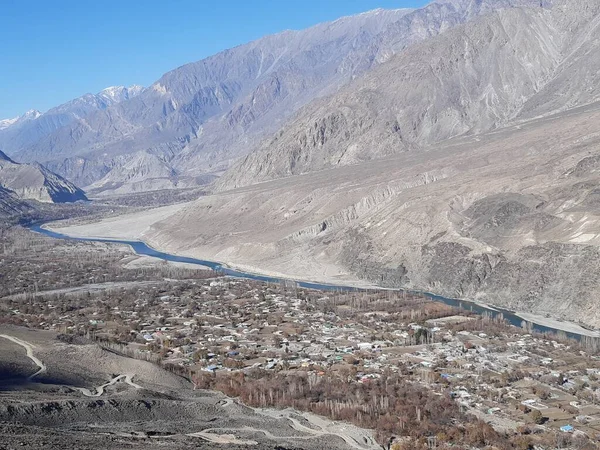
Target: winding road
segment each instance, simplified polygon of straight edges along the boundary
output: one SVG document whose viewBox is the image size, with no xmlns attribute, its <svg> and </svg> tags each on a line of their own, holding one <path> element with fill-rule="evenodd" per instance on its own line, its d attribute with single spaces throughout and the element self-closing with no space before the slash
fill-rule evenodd
<svg viewBox="0 0 600 450">
<path fill-rule="evenodd" d="M 266 430 L 247 426 L 239 428 L 220 428 L 222 427 L 206 429 L 201 432 L 187 434 L 187 436 L 196 437 L 200 437 L 209 440 L 208 437 L 213 437 L 218 434 L 212 432 L 220 431 L 231 432 L 247 432 L 262 433 L 268 438 L 275 441 L 282 440 L 308 440 L 327 435 L 330 435 L 338 437 L 342 439 L 351 447 L 360 450 L 365 450 L 372 447 L 367 444 L 366 445 L 362 445 L 352 438 L 344 434 L 332 432 L 316 430 L 311 429 L 302 425 L 294 419 L 288 418 L 292 423 L 292 429 L 309 434 L 308 436 L 283 436 L 275 435 Z M 212 440 L 210 442 L 216 442 L 218 441 Z M 225 435 L 229 438 L 230 438 L 230 435 Z"/>
<path fill-rule="evenodd" d="M 245 446 L 253 445 L 257 445 L 258 442 L 251 440 L 245 440 L 237 438 L 235 435 L 229 434 L 219 434 L 211 433 L 205 430 L 200 432 L 187 434 L 186 436 L 193 437 L 198 437 L 203 439 L 209 442 L 219 444 L 224 444 L 247 445 Z"/>
<path fill-rule="evenodd" d="M 38 375 L 47 371 L 47 368 L 40 359 L 39 359 L 33 354 L 33 350 L 34 346 L 27 342 L 15 337 L 3 334 L 0 334 L 0 338 L 3 338 L 13 342 L 25 348 L 27 356 L 35 364 L 39 367 L 38 371 L 28 377 L 28 380 L 31 380 Z"/>
<path fill-rule="evenodd" d="M 125 380 L 125 383 L 137 389 L 142 389 L 142 386 L 135 384 L 132 380 L 134 375 L 128 374 L 118 375 L 108 382 L 94 389 L 95 393 L 86 388 L 71 386 L 66 386 L 72 389 L 76 390 L 89 397 L 100 397 L 104 392 L 105 388 L 112 385 L 121 380 Z M 33 374 L 28 377 L 29 382 L 38 375 L 47 371 L 46 365 L 38 358 L 34 355 L 33 350 L 36 347 L 30 343 L 10 335 L 0 334 L 0 338 L 4 338 L 25 348 L 27 357 L 37 365 L 39 369 Z"/>
<path fill-rule="evenodd" d="M 376 447 L 372 437 L 364 435 L 360 436 L 365 442 L 359 442 L 353 434 L 325 429 L 324 424 L 311 419 L 312 415 L 303 415 L 310 424 L 320 428 L 316 429 L 310 428 L 302 424 L 295 418 L 283 415 L 281 411 L 263 414 L 272 417 L 274 413 L 279 418 L 284 418 L 290 421 L 293 429 L 307 434 L 307 436 L 277 436 L 266 430 L 247 426 L 239 428 L 216 428 L 206 429 L 199 432 L 186 434 L 187 436 L 198 437 L 213 443 L 224 444 L 255 445 L 255 441 L 239 439 L 233 435 L 223 435 L 212 432 L 216 431 L 243 432 L 251 432 L 262 433 L 268 438 L 274 440 L 306 440 L 327 435 L 337 436 L 345 441 L 350 447 L 360 450 L 367 450 Z M 105 388 L 121 381 L 137 389 L 143 389 L 140 385 L 133 382 L 134 374 L 123 374 L 116 377 L 92 390 L 86 388 L 71 386 L 66 386 L 78 391 L 86 397 L 99 397 L 105 393 Z M 34 355 L 34 345 L 16 337 L 0 333 L 0 338 L 6 339 L 25 348 L 27 357 L 39 368 L 36 372 L 29 376 L 27 380 L 32 380 L 37 376 L 47 371 L 46 365 Z M 227 407 L 235 402 L 231 399 L 218 402 L 222 407 Z"/>
<path fill-rule="evenodd" d="M 92 393 L 92 391 L 86 388 L 77 387 L 69 386 L 73 389 L 77 390 L 86 396 L 91 397 L 99 397 L 104 393 L 104 389 L 109 386 L 113 385 L 117 382 L 123 379 L 125 383 L 137 389 L 142 389 L 142 387 L 132 382 L 133 375 L 126 374 L 117 376 L 108 382 L 96 388 L 95 389 L 96 393 Z"/>
<path fill-rule="evenodd" d="M 348 446 L 360 450 L 365 450 L 374 449 L 379 447 L 371 436 L 364 434 L 359 436 L 354 433 L 344 433 L 343 430 L 329 430 L 324 428 L 324 424 L 314 420 L 312 415 L 303 414 L 303 417 L 312 425 L 319 429 L 310 428 L 302 424 L 295 418 L 285 415 L 285 411 L 270 412 L 271 414 L 263 414 L 260 409 L 253 409 L 257 412 L 271 418 L 278 418 L 290 420 L 291 429 L 307 434 L 303 436 L 288 436 L 274 435 L 268 430 L 247 426 L 237 428 L 219 427 L 206 429 L 199 432 L 186 434 L 186 436 L 202 438 L 210 442 L 223 444 L 228 443 L 239 443 L 243 441 L 230 434 L 218 434 L 224 432 L 228 433 L 243 432 L 260 433 L 269 439 L 276 441 L 283 440 L 308 440 L 328 435 L 338 437 L 344 440 Z M 250 445 L 251 441 L 247 441 L 245 445 Z M 356 440 L 360 437 L 363 442 Z"/>
<path fill-rule="evenodd" d="M 305 413 L 290 409 L 279 410 L 275 409 L 252 408 L 255 413 L 273 419 L 281 419 L 288 420 L 292 429 L 309 435 L 307 436 L 276 436 L 266 430 L 247 426 L 236 428 L 210 428 L 199 432 L 187 434 L 187 436 L 200 437 L 217 443 L 211 439 L 218 435 L 214 431 L 236 432 L 251 432 L 262 433 L 268 438 L 274 440 L 288 439 L 306 440 L 328 435 L 339 437 L 345 441 L 350 447 L 360 450 L 380 449 L 372 435 L 364 430 L 347 423 L 332 421 L 311 413 Z M 219 401 L 215 404 L 225 408 L 238 402 L 234 399 L 229 398 Z M 308 422 L 309 426 L 303 424 L 292 415 L 298 415 Z M 232 435 L 219 435 L 229 439 Z"/>
<path fill-rule="evenodd" d="M 220 433 L 245 432 L 260 433 L 269 439 L 276 441 L 281 440 L 307 440 L 329 435 L 338 437 L 345 441 L 348 446 L 360 450 L 368 450 L 380 448 L 371 434 L 364 430 L 347 423 L 337 422 L 309 413 L 305 413 L 288 408 L 283 410 L 258 408 L 250 408 L 256 413 L 271 419 L 283 419 L 289 421 L 291 428 L 307 435 L 282 436 L 276 435 L 264 429 L 246 426 L 236 428 L 230 427 L 218 427 L 206 429 L 199 432 L 185 434 L 186 436 L 202 438 L 210 442 L 224 444 L 226 440 L 229 443 L 238 443 L 241 441 L 232 434 L 218 434 Z M 238 403 L 235 399 L 228 398 L 217 401 L 215 405 L 225 408 Z M 303 424 L 292 415 L 300 416 L 308 422 L 309 426 Z"/>
</svg>

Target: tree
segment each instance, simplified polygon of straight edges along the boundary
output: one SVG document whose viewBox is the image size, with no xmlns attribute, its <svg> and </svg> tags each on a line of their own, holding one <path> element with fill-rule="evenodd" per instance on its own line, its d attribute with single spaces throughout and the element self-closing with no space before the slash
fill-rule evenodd
<svg viewBox="0 0 600 450">
<path fill-rule="evenodd" d="M 517 449 L 520 450 L 531 450 L 534 448 L 530 438 L 527 436 L 519 436 L 515 438 L 515 442 L 514 443 Z"/>
<path fill-rule="evenodd" d="M 533 422 L 539 425 L 544 423 L 544 418 L 542 414 L 539 410 L 534 410 L 530 413 L 530 417 Z"/>
</svg>

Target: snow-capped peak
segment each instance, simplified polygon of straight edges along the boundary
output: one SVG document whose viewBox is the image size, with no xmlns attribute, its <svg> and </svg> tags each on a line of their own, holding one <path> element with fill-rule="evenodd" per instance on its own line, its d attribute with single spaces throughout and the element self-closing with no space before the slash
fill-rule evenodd
<svg viewBox="0 0 600 450">
<path fill-rule="evenodd" d="M 145 88 L 143 86 L 134 84 L 129 87 L 128 90 L 130 98 L 138 95 L 143 92 Z"/>
<path fill-rule="evenodd" d="M 99 93 L 101 94 L 112 95 L 116 95 L 121 93 L 125 88 L 124 86 L 111 86 L 104 89 Z"/>
<path fill-rule="evenodd" d="M 19 118 L 36 119 L 41 116 L 41 112 L 37 110 L 33 109 L 29 110 L 22 116 Z"/>
<path fill-rule="evenodd" d="M 16 117 L 11 119 L 6 119 L 0 120 L 0 130 L 6 129 L 7 128 L 14 124 L 19 118 L 20 117 Z"/>
<path fill-rule="evenodd" d="M 25 121 L 34 120 L 41 116 L 41 113 L 37 110 L 32 109 L 28 111 L 24 114 L 15 118 L 7 119 L 0 120 L 0 130 L 6 129 L 18 123 Z"/>
<path fill-rule="evenodd" d="M 109 99 L 116 103 L 132 98 L 136 96 L 143 91 L 144 87 L 137 85 L 133 85 L 129 87 L 119 86 L 114 86 L 108 87 L 99 92 L 99 96 Z"/>
</svg>

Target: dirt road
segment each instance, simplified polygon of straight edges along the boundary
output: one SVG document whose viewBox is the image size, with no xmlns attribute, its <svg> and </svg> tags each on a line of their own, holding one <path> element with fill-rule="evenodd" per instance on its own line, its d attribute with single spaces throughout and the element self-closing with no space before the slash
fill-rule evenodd
<svg viewBox="0 0 600 450">
<path fill-rule="evenodd" d="M 0 334 L 0 338 L 3 338 L 15 343 L 25 348 L 27 356 L 30 359 L 37 365 L 39 369 L 33 374 L 28 377 L 28 380 L 31 380 L 38 375 L 47 371 L 47 368 L 40 359 L 39 359 L 33 354 L 33 350 L 34 346 L 27 342 L 15 337 L 3 334 Z"/>
<path fill-rule="evenodd" d="M 109 386 L 113 385 L 117 382 L 123 379 L 125 383 L 137 389 L 142 389 L 142 387 L 132 382 L 133 375 L 126 374 L 117 376 L 108 382 L 94 389 L 96 392 L 94 393 L 90 390 L 86 388 L 75 387 L 69 386 L 73 389 L 77 390 L 86 396 L 91 397 L 99 397 L 104 393 L 104 389 Z"/>
<path fill-rule="evenodd" d="M 303 413 L 292 410 L 268 410 L 253 408 L 255 412 L 271 418 L 286 419 L 290 422 L 291 428 L 305 434 L 301 436 L 297 435 L 286 436 L 274 435 L 270 431 L 248 426 L 238 428 L 222 427 L 206 429 L 201 432 L 187 434 L 187 436 L 199 437 L 214 443 L 232 443 L 241 441 L 232 434 L 218 434 L 223 432 L 227 433 L 244 432 L 261 433 L 273 441 L 286 440 L 309 440 L 328 435 L 338 437 L 344 440 L 349 447 L 359 450 L 371 450 L 380 448 L 370 434 L 349 424 L 334 422 L 309 413 Z M 290 416 L 293 414 L 301 415 L 311 427 L 304 425 L 297 419 Z"/>
<path fill-rule="evenodd" d="M 82 393 L 84 395 L 90 397 L 98 397 L 102 395 L 106 387 L 113 385 L 120 380 L 124 380 L 129 385 L 137 389 L 142 389 L 142 387 L 134 383 L 132 379 L 134 375 L 130 374 L 126 374 L 122 375 L 118 375 L 108 382 L 96 388 L 94 394 L 90 389 L 72 386 L 66 386 Z M 3 338 L 15 343 L 25 348 L 27 356 L 30 359 L 40 368 L 33 374 L 28 377 L 30 381 L 38 375 L 47 371 L 46 365 L 38 358 L 33 353 L 34 346 L 28 342 L 22 340 L 18 338 L 0 333 L 0 338 Z"/>
</svg>

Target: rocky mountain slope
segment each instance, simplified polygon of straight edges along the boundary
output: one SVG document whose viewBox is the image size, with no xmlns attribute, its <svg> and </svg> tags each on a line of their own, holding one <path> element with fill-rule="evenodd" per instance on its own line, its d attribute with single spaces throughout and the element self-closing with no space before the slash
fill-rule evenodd
<svg viewBox="0 0 600 450">
<path fill-rule="evenodd" d="M 27 210 L 27 206 L 22 202 L 18 199 L 14 193 L 0 186 L 0 219 L 6 217 L 16 215 Z"/>
<path fill-rule="evenodd" d="M 9 153 L 27 161 L 37 160 L 76 183 L 106 193 L 116 190 L 122 192 L 184 186 L 209 181 L 229 166 L 236 158 L 247 153 L 269 133 L 275 132 L 300 108 L 316 98 L 330 94 L 411 45 L 498 9 L 535 4 L 540 10 L 540 0 L 446 0 L 435 2 L 419 10 L 377 10 L 323 24 L 301 31 L 288 31 L 228 50 L 198 62 L 186 65 L 168 73 L 136 97 L 86 115 L 85 119 L 63 124 L 51 133 L 15 138 Z"/>
<path fill-rule="evenodd" d="M 34 200 L 55 203 L 73 202 L 79 200 L 87 200 L 84 192 L 73 184 L 39 164 L 18 164 L 0 151 L 0 189 L 0 195 L 7 208 L 14 202 L 14 198 Z"/>
<path fill-rule="evenodd" d="M 88 94 L 53 108 L 42 114 L 38 111 L 32 110 L 17 118 L 0 121 L 0 148 L 12 156 L 18 154 L 37 142 L 46 138 L 60 128 L 77 123 L 86 124 L 86 117 L 95 112 L 106 109 L 111 106 L 134 97 L 143 91 L 143 87 L 134 85 L 130 87 L 116 86 L 107 88 L 96 94 Z"/>
<path fill-rule="evenodd" d="M 600 99 L 599 76 L 600 46 L 595 38 L 600 24 L 600 4 L 591 1 L 559 0 L 550 8 L 531 6 L 499 10 L 409 48 L 333 95 L 309 105 L 300 112 L 297 118 L 264 143 L 261 149 L 248 155 L 224 175 L 216 185 L 222 190 L 275 178 L 383 157 L 409 150 L 419 150 L 456 136 L 479 134 L 509 124 L 562 111 Z"/>
<path fill-rule="evenodd" d="M 180 212 L 156 225 L 145 236 L 155 247 L 271 273 L 328 282 L 361 278 L 380 285 L 420 289 L 448 296 L 478 300 L 516 310 L 544 313 L 599 326 L 600 283 L 596 274 L 600 267 L 600 214 L 597 189 L 600 178 L 600 104 L 596 104 L 469 138 L 455 139 L 424 152 L 406 152 L 396 156 L 294 176 L 203 197 Z"/>
</svg>

